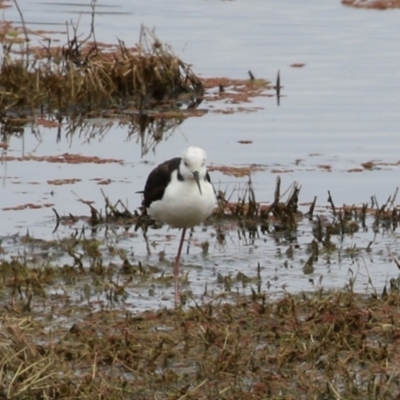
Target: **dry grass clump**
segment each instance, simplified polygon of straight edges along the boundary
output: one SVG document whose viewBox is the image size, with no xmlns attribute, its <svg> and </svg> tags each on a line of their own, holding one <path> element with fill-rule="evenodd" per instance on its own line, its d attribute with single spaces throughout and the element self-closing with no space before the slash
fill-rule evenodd
<svg viewBox="0 0 400 400">
<path fill-rule="evenodd" d="M 3 55 L 0 68 L 0 105 L 3 115 L 13 113 L 25 114 L 54 113 L 86 112 L 95 109 L 104 108 L 109 109 L 114 107 L 141 110 L 167 103 L 172 108 L 179 99 L 184 98 L 187 103 L 196 102 L 197 97 L 203 95 L 203 86 L 201 81 L 192 71 L 190 66 L 174 55 L 170 47 L 161 43 L 154 33 L 142 26 L 139 44 L 129 49 L 121 40 L 117 46 L 105 46 L 89 40 L 93 34 L 83 41 L 79 41 L 76 35 L 68 41 L 66 46 L 52 47 L 29 47 L 29 42 L 20 44 L 21 39 L 8 43 L 10 39 L 3 37 Z M 16 54 L 15 46 L 22 47 Z"/>
<path fill-rule="evenodd" d="M 398 342 L 400 335 L 399 293 L 363 296 L 348 291 L 333 292 L 318 292 L 293 296 L 286 294 L 278 301 L 268 301 L 264 295 L 254 295 L 252 299 L 238 298 L 235 304 L 208 304 L 187 309 L 151 311 L 135 316 L 123 310 L 103 310 L 95 312 L 88 307 L 70 307 L 60 299 L 45 313 L 37 306 L 28 312 L 18 306 L 18 301 L 0 310 L 1 329 L 0 334 L 0 384 L 4 398 L 33 399 L 53 398 L 66 399 L 78 398 L 91 399 L 208 399 L 212 398 L 225 399 L 396 399 L 400 394 L 400 377 L 398 367 L 400 356 Z M 62 324 L 53 323 L 55 316 L 68 319 Z"/>
</svg>

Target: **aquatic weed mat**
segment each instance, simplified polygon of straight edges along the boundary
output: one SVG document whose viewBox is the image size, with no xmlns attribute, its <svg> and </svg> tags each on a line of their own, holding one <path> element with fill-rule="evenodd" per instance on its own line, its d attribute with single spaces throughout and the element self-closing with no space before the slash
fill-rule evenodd
<svg viewBox="0 0 400 400">
<path fill-rule="evenodd" d="M 400 297 L 397 292 L 366 295 L 355 294 L 348 290 L 329 292 L 318 290 L 313 293 L 304 293 L 297 295 L 284 294 L 279 300 L 271 301 L 263 295 L 246 298 L 238 296 L 233 304 L 220 304 L 216 301 L 186 309 L 150 311 L 135 315 L 119 308 L 93 311 L 90 306 L 70 306 L 63 297 L 46 301 L 27 310 L 23 299 L 6 302 L 0 312 L 0 384 L 3 398 L 34 399 L 50 398 L 69 399 L 155 399 L 266 399 L 396 399 L 400 394 L 399 364 L 400 310 Z"/>
<path fill-rule="evenodd" d="M 340 235 L 351 234 L 361 230 L 367 231 L 370 223 L 373 231 L 381 229 L 396 231 L 400 218 L 400 205 L 396 205 L 398 187 L 388 198 L 386 202 L 380 205 L 375 195 L 368 200 L 358 204 L 344 204 L 338 207 L 334 202 L 334 195 L 328 190 L 328 206 L 318 206 L 316 195 L 312 201 L 300 202 L 301 185 L 296 181 L 282 190 L 280 175 L 276 179 L 274 197 L 270 202 L 259 202 L 256 197 L 251 176 L 252 171 L 264 168 L 260 166 L 241 167 L 215 166 L 211 168 L 236 177 L 248 177 L 247 181 L 240 183 L 233 189 L 217 190 L 216 194 L 217 202 L 212 214 L 208 219 L 206 223 L 216 225 L 226 222 L 234 222 L 239 226 L 251 226 L 269 231 L 289 232 L 297 230 L 299 222 L 307 220 L 313 225 L 313 235 L 318 242 L 328 244 L 332 235 Z M 141 227 L 144 231 L 149 226 L 161 226 L 150 219 L 142 206 L 130 211 L 128 205 L 119 199 L 114 203 L 105 192 L 101 190 L 104 201 L 104 210 L 94 207 L 94 201 L 82 199 L 77 196 L 80 202 L 87 205 L 90 211 L 90 216 L 86 215 L 77 216 L 72 214 L 60 216 L 57 210 L 53 208 L 56 218 L 55 232 L 59 225 L 73 225 L 80 221 L 84 221 L 95 229 L 105 224 L 115 224 L 135 227 L 135 232 Z"/>
</svg>

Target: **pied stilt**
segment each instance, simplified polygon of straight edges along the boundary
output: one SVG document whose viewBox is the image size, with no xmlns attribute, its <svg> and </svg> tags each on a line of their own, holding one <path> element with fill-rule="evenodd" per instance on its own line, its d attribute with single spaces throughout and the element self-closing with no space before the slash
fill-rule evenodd
<svg viewBox="0 0 400 400">
<path fill-rule="evenodd" d="M 186 230 L 201 223 L 211 214 L 216 202 L 215 192 L 206 168 L 206 154 L 204 150 L 198 147 L 191 146 L 184 151 L 181 157 L 174 158 L 162 163 L 152 170 L 147 179 L 143 193 L 144 197 L 142 204 L 147 210 L 149 215 L 154 219 L 167 224 L 175 228 L 182 228 L 182 233 L 174 266 L 175 305 L 179 302 L 179 270 L 180 258 Z"/>
</svg>

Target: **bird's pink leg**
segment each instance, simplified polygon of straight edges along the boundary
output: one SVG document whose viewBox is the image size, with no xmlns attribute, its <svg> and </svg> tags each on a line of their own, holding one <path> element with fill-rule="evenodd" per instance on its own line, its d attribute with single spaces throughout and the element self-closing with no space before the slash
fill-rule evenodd
<svg viewBox="0 0 400 400">
<path fill-rule="evenodd" d="M 179 303 L 180 294 L 179 291 L 179 272 L 180 258 L 184 240 L 186 229 L 187 228 L 183 228 L 180 242 L 177 255 L 175 260 L 174 269 L 174 275 L 175 295 L 175 305 L 176 307 Z"/>
</svg>

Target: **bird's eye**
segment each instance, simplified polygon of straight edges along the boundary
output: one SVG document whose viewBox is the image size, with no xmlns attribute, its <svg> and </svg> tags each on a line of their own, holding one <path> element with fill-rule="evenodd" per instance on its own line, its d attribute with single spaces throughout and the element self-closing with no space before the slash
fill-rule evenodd
<svg viewBox="0 0 400 400">
<path fill-rule="evenodd" d="M 187 168 L 189 165 L 187 164 L 189 163 L 185 161 L 184 164 Z"/>
</svg>

